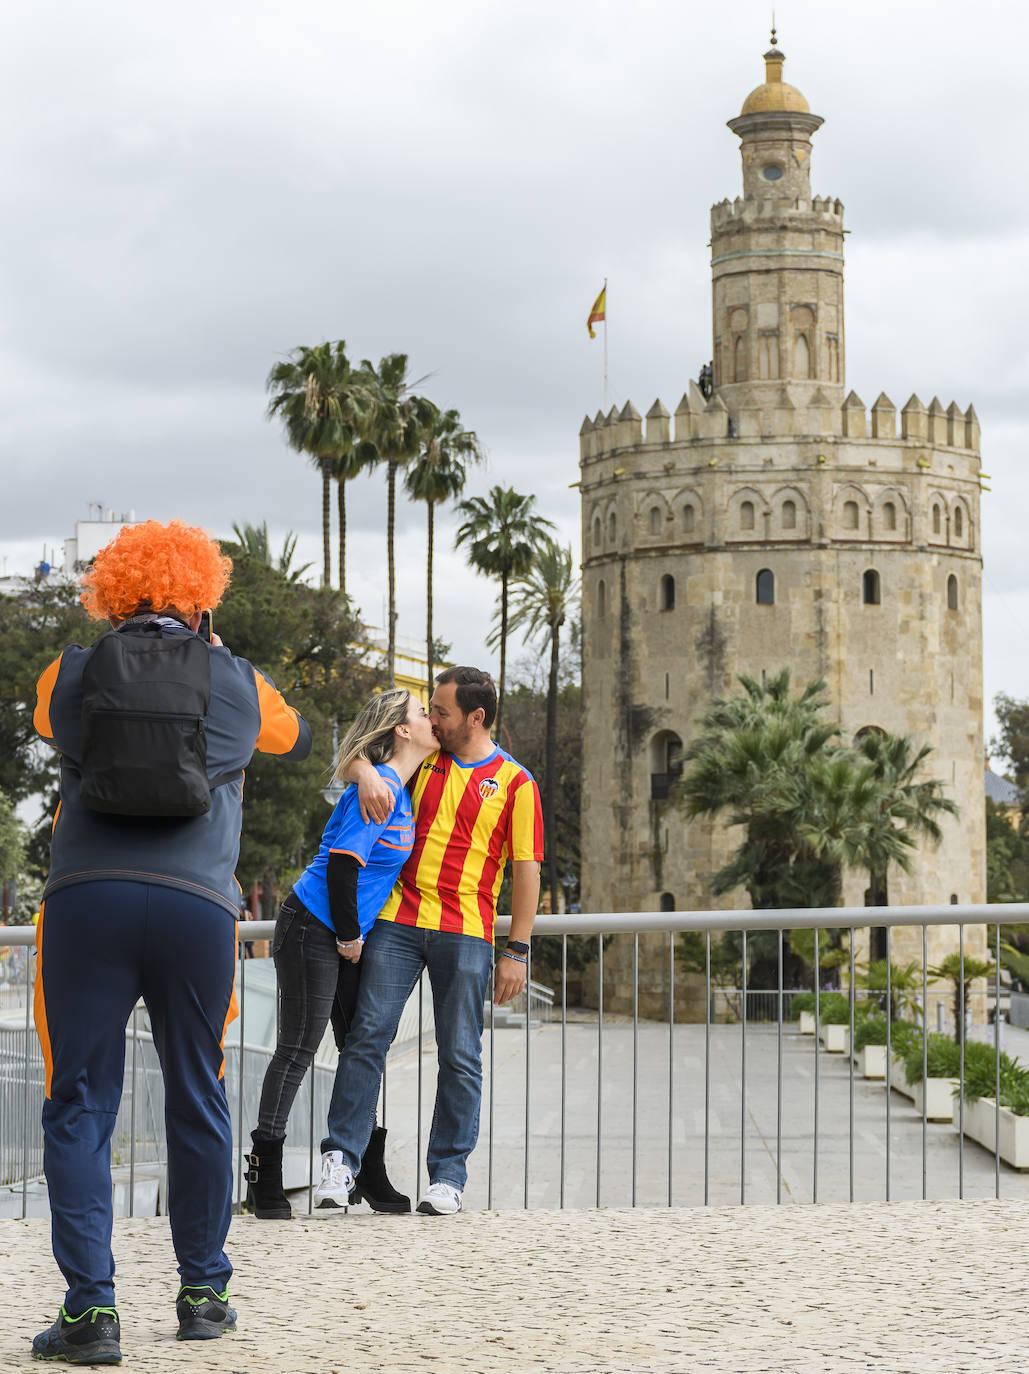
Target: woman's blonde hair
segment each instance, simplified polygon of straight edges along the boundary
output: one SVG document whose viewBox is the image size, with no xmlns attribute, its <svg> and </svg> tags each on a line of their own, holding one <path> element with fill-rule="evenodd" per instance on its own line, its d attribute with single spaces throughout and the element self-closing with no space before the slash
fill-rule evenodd
<svg viewBox="0 0 1029 1374">
<path fill-rule="evenodd" d="M 393 755 L 396 743 L 395 726 L 406 723 L 412 694 L 406 689 L 393 689 L 374 695 L 363 707 L 345 735 L 338 748 L 332 781 L 345 781 L 343 774 L 351 762 L 358 758 L 364 759 L 374 764 L 387 763 Z"/>
</svg>

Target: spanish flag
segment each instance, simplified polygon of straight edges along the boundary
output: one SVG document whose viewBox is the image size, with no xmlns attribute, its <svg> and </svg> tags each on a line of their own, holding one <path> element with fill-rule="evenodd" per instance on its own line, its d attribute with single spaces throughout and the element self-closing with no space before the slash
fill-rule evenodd
<svg viewBox="0 0 1029 1374">
<path fill-rule="evenodd" d="M 593 323 L 606 322 L 606 283 L 598 295 L 589 313 L 587 324 L 587 328 L 591 339 L 597 337 L 593 328 Z"/>
</svg>

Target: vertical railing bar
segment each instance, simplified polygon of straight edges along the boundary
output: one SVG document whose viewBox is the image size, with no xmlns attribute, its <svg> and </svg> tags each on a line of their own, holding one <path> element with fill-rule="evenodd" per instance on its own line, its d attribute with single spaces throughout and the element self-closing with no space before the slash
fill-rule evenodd
<svg viewBox="0 0 1029 1374">
<path fill-rule="evenodd" d="M 633 960 L 633 1081 L 632 1104 L 632 1148 L 631 1171 L 631 1205 L 635 1208 L 637 1201 L 637 1159 L 638 1137 L 638 1031 L 639 1027 L 638 1008 L 639 954 L 639 935 L 634 933 Z"/>
<path fill-rule="evenodd" d="M 781 1205 L 782 1187 L 782 1089 L 783 1065 L 783 989 L 784 931 L 779 927 L 777 946 L 777 987 L 778 993 L 777 1026 L 777 1081 L 776 1104 L 776 1202 Z"/>
<path fill-rule="evenodd" d="M 745 1159 L 746 1137 L 746 1051 L 748 971 L 747 962 L 747 932 L 745 928 L 742 933 L 742 1023 L 741 1046 L 741 1126 L 740 1149 L 740 1199 L 741 1205 L 745 1203 Z"/>
<path fill-rule="evenodd" d="M 704 1087 L 704 1206 L 709 1205 L 709 1180 L 710 1102 L 710 1047 L 711 1025 L 711 935 L 708 930 L 705 934 L 705 1064 Z"/>
<path fill-rule="evenodd" d="M 674 1015 L 675 1011 L 674 986 L 675 965 L 674 956 L 674 946 L 675 936 L 673 932 L 669 932 L 669 1020 L 668 1099 L 668 1171 L 667 1204 L 670 1208 L 673 1204 L 673 1124 L 674 1102 Z"/>
<path fill-rule="evenodd" d="M 886 925 L 886 1013 L 887 1035 L 886 1062 L 886 1144 L 885 1167 L 885 1201 L 891 1201 L 891 1113 L 892 1079 L 891 1067 L 892 1049 L 891 1026 L 892 1018 L 891 927 Z"/>
<path fill-rule="evenodd" d="M 855 1041 L 855 1004 L 856 1000 L 854 947 L 855 941 L 855 928 L 851 926 L 849 934 L 850 1059 L 849 1086 L 849 1129 L 848 1144 L 849 1166 L 849 1200 L 852 1204 L 854 1200 L 855 1153 L 854 1148 L 855 1095 L 854 1091 L 855 1071 L 854 1049 Z"/>
<path fill-rule="evenodd" d="M 813 1149 L 812 1164 L 812 1201 L 817 1204 L 818 1196 L 818 1146 L 820 1087 L 820 968 L 819 964 L 820 942 L 820 933 L 817 926 L 814 930 L 814 990 L 815 1012 L 814 1063 Z"/>
<path fill-rule="evenodd" d="M 922 989 L 923 1049 L 922 1065 L 923 1069 L 922 1090 L 922 1125 L 921 1137 L 922 1159 L 922 1199 L 927 1200 L 927 1121 L 928 1078 L 928 1057 L 927 1048 L 928 1026 L 927 983 L 927 925 L 922 925 L 922 949 L 923 983 Z"/>
<path fill-rule="evenodd" d="M 416 1136 L 416 1176 L 414 1194 L 417 1198 L 420 1194 L 422 1147 L 422 1109 L 423 1079 L 422 1069 L 423 1035 L 424 969 L 419 972 L 418 989 L 418 1009 L 419 1013 L 418 1024 L 417 1051 L 417 1098 L 416 1117 L 417 1121 Z M 491 1122 L 491 1144 L 492 1142 L 492 1120 Z"/>
<path fill-rule="evenodd" d="M 238 1189 L 237 1212 L 242 1215 L 244 1199 L 243 1183 L 244 1123 L 244 1053 L 245 1031 L 245 941 L 240 938 L 237 922 L 237 943 L 240 968 L 239 1017 L 239 1046 L 237 1059 L 238 1089 L 237 1097 L 238 1103 L 237 1174 Z M 314 1088 L 314 1068 L 312 1064 L 312 1099 Z"/>
<path fill-rule="evenodd" d="M 27 1218 L 27 1185 L 29 1166 L 28 1131 L 29 1111 L 29 1081 L 33 995 L 33 981 L 32 977 L 33 951 L 26 946 L 25 971 L 25 1019 L 22 1130 L 22 1219 Z"/>
<path fill-rule="evenodd" d="M 314 1178 L 315 1168 L 314 1159 L 315 1155 L 314 1146 L 316 1111 L 315 1096 L 316 1092 L 317 1064 L 316 1059 L 312 1059 L 310 1070 L 309 1093 L 308 1146 L 309 1161 L 308 1204 L 308 1216 L 313 1215 L 313 1195 L 315 1187 Z"/>
<path fill-rule="evenodd" d="M 1001 1055 L 1000 988 L 1000 922 L 996 924 L 995 953 L 995 997 L 994 1020 L 995 1060 L 995 1197 L 1000 1199 L 1000 1089 Z"/>
<path fill-rule="evenodd" d="M 955 1032 L 959 1041 L 959 1112 L 958 1151 L 959 1173 L 959 1200 L 964 1198 L 964 1150 L 965 1056 L 965 995 L 964 924 L 959 926 L 959 987 L 960 1025 L 955 1025 Z"/>
<path fill-rule="evenodd" d="M 523 1180 L 523 1209 L 528 1210 L 529 1186 L 529 1167 L 531 1112 L 531 1011 L 530 999 L 531 979 L 531 949 L 526 956 L 525 1016 L 525 1108 L 524 1131 Z"/>
<path fill-rule="evenodd" d="M 566 1126 L 566 1071 L 567 1059 L 566 1046 L 567 1012 L 567 935 L 562 935 L 562 1001 L 561 1024 L 561 1089 L 560 1112 L 560 1160 L 559 1183 L 559 1206 L 563 1209 L 565 1205 Z"/>
<path fill-rule="evenodd" d="M 598 936 L 598 1053 L 597 1086 L 597 1132 L 596 1155 L 596 1206 L 600 1208 L 601 1202 L 602 1125 L 602 1089 L 603 1031 L 604 974 L 603 963 L 603 934 Z"/>
<path fill-rule="evenodd" d="M 489 1090 L 488 1113 L 489 1136 L 488 1145 L 487 1208 L 492 1210 L 493 1202 L 495 1094 L 495 1007 L 494 988 L 496 960 L 495 946 L 490 956 L 492 960 L 489 1005 Z"/>
<path fill-rule="evenodd" d="M 133 1005 L 131 1016 L 132 1040 L 130 1080 L 130 1148 L 129 1171 L 129 1195 L 128 1214 L 130 1218 L 134 1216 L 135 1168 L 136 1150 L 136 1112 L 137 1090 L 137 1047 L 138 1043 L 137 1022 L 138 1002 Z"/>
</svg>

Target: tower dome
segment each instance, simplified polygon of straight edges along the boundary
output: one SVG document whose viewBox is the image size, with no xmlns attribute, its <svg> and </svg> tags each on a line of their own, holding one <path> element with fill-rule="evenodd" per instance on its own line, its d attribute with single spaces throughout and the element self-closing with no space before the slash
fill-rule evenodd
<svg viewBox="0 0 1029 1374">
<path fill-rule="evenodd" d="M 766 81 L 749 93 L 741 108 L 741 115 L 775 111 L 784 111 L 809 114 L 810 106 L 800 90 L 782 80 L 782 70 L 785 59 L 784 54 L 774 46 L 764 54 L 766 70 Z"/>
</svg>

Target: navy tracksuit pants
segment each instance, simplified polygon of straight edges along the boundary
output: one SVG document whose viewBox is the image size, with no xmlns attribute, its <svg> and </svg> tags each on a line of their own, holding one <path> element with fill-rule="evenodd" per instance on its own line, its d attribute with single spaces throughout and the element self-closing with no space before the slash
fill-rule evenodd
<svg viewBox="0 0 1029 1374">
<path fill-rule="evenodd" d="M 231 1122 L 223 1080 L 223 1032 L 235 1013 L 234 986 L 236 931 L 232 915 L 212 901 L 174 888 L 135 881 L 92 881 L 59 889 L 45 900 L 37 935 L 36 1022 L 48 1075 L 43 1110 L 44 1164 L 51 1204 L 54 1254 L 67 1283 L 66 1310 L 74 1316 L 93 1306 L 114 1306 L 113 1216 L 110 1147 L 123 1087 L 126 1025 L 138 998 L 145 1000 L 164 1077 L 169 1216 L 181 1283 L 225 1288 L 232 1269 L 223 1249 L 231 1214 L 232 1170 Z"/>
</svg>

